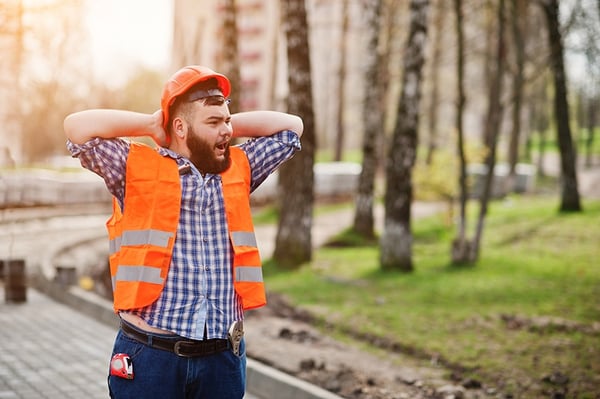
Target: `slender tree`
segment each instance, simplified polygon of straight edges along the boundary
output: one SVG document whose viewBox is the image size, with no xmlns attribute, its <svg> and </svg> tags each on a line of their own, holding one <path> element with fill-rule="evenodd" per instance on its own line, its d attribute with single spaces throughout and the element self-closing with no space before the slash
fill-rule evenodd
<svg viewBox="0 0 600 399">
<path fill-rule="evenodd" d="M 383 117 L 384 113 L 383 94 L 381 64 L 381 51 L 379 47 L 380 24 L 381 18 L 382 0 L 364 0 L 363 5 L 363 14 L 366 18 L 369 50 L 365 54 L 365 80 L 366 84 L 363 109 L 364 131 L 362 148 L 363 152 L 362 168 L 359 176 L 355 207 L 355 212 L 353 230 L 363 237 L 372 239 L 375 235 L 373 209 L 376 174 L 378 167 L 378 149 L 383 136 Z"/>
<path fill-rule="evenodd" d="M 505 0 L 499 0 L 497 12 L 497 38 L 495 54 L 495 66 L 493 74 L 493 78 L 489 88 L 488 105 L 484 135 L 488 151 L 485 159 L 486 173 L 483 184 L 483 191 L 480 198 L 480 209 L 470 254 L 469 259 L 470 262 L 476 262 L 479 256 L 485 221 L 491 196 L 495 165 L 496 163 L 496 148 L 502 120 L 503 108 L 501 100 L 503 92 L 503 86 L 502 82 L 505 72 L 506 65 L 505 42 Z"/>
<path fill-rule="evenodd" d="M 546 17 L 550 50 L 551 54 L 550 60 L 554 81 L 554 111 L 557 130 L 557 139 L 560 151 L 561 165 L 561 198 L 560 211 L 582 211 L 579 193 L 576 169 L 576 156 L 570 126 L 567 88 L 564 64 L 564 52 L 560 27 L 558 0 L 538 0 Z"/>
<path fill-rule="evenodd" d="M 386 174 L 385 213 L 384 230 L 381 241 L 380 266 L 384 269 L 407 271 L 413 271 L 412 251 L 411 206 L 413 197 L 412 172 L 416 158 L 422 78 L 422 73 L 425 60 L 425 47 L 427 40 L 427 16 L 429 8 L 429 0 L 410 0 L 410 23 L 408 39 L 404 52 L 402 88 L 398 108 L 398 115 L 387 159 Z"/>
<path fill-rule="evenodd" d="M 514 50 L 515 62 L 514 72 L 512 76 L 512 125 L 509 142 L 508 151 L 509 175 L 509 189 L 513 190 L 516 177 L 516 166 L 519 159 L 519 147 L 521 135 L 521 118 L 525 79 L 524 73 L 525 61 L 525 38 L 523 25 L 527 18 L 527 0 L 510 0 L 510 7 L 512 42 Z"/>
<path fill-rule="evenodd" d="M 304 133 L 302 137 L 302 151 L 279 169 L 280 215 L 273 258 L 281 268 L 295 268 L 312 259 L 312 214 L 314 198 L 313 188 L 314 184 L 313 164 L 316 144 L 310 62 L 306 8 L 304 0 L 286 0 L 282 2 L 285 31 L 287 42 L 288 76 L 289 93 L 288 98 L 288 112 L 298 115 L 304 120 Z"/>
<path fill-rule="evenodd" d="M 587 127 L 586 146 L 585 167 L 592 167 L 593 149 L 594 145 L 595 127 L 597 123 L 597 110 L 599 102 L 597 98 L 589 98 L 587 105 L 587 114 L 586 123 Z"/>
<path fill-rule="evenodd" d="M 221 69 L 225 75 L 229 78 L 232 88 L 230 97 L 231 101 L 229 106 L 232 113 L 240 112 L 241 108 L 240 100 L 241 98 L 241 78 L 239 61 L 238 46 L 237 13 L 236 0 L 224 0 L 223 3 L 223 52 L 221 62 Z"/>
<path fill-rule="evenodd" d="M 436 0 L 434 9 L 435 11 L 433 37 L 433 48 L 431 61 L 429 69 L 431 78 L 430 93 L 429 95 L 430 99 L 428 110 L 428 127 L 426 164 L 430 165 L 433 160 L 433 156 L 438 144 L 438 115 L 440 91 L 440 78 L 441 70 L 440 66 L 445 34 L 444 33 L 445 18 L 446 12 L 446 0 Z"/>
<path fill-rule="evenodd" d="M 340 59 L 338 73 L 338 94 L 336 99 L 338 107 L 337 114 L 337 120 L 336 127 L 337 131 L 336 138 L 334 145 L 334 161 L 338 162 L 342 160 L 343 150 L 345 142 L 345 133 L 344 120 L 346 104 L 346 100 L 345 83 L 347 79 L 347 71 L 346 62 L 348 49 L 347 48 L 349 17 L 349 7 L 348 0 L 342 0 L 341 4 L 342 10 L 342 21 L 339 47 L 340 45 Z"/>
<path fill-rule="evenodd" d="M 467 217 L 466 210 L 468 195 L 465 147 L 464 131 L 463 126 L 463 117 L 466 100 L 464 82 L 465 49 L 464 42 L 463 4 L 462 0 L 453 0 L 454 12 L 456 21 L 455 25 L 457 46 L 456 47 L 456 66 L 457 76 L 456 80 L 457 86 L 456 117 L 455 126 L 457 133 L 457 150 L 459 161 L 459 210 L 458 233 L 452 245 L 452 262 L 456 264 L 467 263 L 469 260 L 471 244 L 467 237 Z"/>
<path fill-rule="evenodd" d="M 543 73 L 541 79 L 538 79 L 532 86 L 531 93 L 531 97 L 529 102 L 531 130 L 537 132 L 538 138 L 538 154 L 536 167 L 538 176 L 545 177 L 546 173 L 545 162 L 547 138 L 547 133 L 550 121 L 550 116 L 548 96 L 548 89 L 547 91 L 549 77 L 549 73 Z"/>
</svg>

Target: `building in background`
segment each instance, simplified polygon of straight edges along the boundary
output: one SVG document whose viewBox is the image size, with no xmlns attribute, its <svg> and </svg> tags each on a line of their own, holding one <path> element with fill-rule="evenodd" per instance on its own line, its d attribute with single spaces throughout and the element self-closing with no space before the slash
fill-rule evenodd
<svg viewBox="0 0 600 399">
<path fill-rule="evenodd" d="M 240 95 L 240 110 L 276 108 L 277 97 L 276 88 L 279 81 L 285 81 L 278 58 L 279 28 L 279 0 L 236 0 L 237 10 L 238 48 L 241 80 Z M 172 73 L 183 65 L 200 64 L 222 72 L 223 57 L 222 44 L 222 25 L 224 9 L 220 0 L 205 0 L 201 2 L 194 0 L 174 0 L 174 24 L 171 70 Z"/>
</svg>

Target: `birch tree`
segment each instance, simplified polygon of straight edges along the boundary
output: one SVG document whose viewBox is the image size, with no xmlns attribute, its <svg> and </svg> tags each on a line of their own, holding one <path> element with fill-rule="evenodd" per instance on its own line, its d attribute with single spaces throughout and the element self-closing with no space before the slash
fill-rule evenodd
<svg viewBox="0 0 600 399">
<path fill-rule="evenodd" d="M 560 28 L 558 0 L 538 0 L 546 17 L 550 50 L 550 62 L 554 80 L 554 110 L 557 132 L 557 137 L 560 153 L 561 177 L 561 196 L 560 211 L 582 211 L 581 207 L 576 170 L 576 156 L 571 133 L 566 78 L 564 63 L 564 50 Z"/>
<path fill-rule="evenodd" d="M 285 163 L 279 170 L 279 183 L 280 215 L 273 258 L 280 267 L 289 269 L 298 267 L 312 259 L 312 214 L 314 199 L 314 176 L 313 169 L 316 144 L 311 76 L 306 7 L 304 0 L 284 0 L 282 4 L 285 32 L 287 40 L 288 80 L 289 92 L 287 104 L 288 112 L 298 115 L 304 120 L 304 132 L 302 138 L 302 150 L 291 160 Z"/>
<path fill-rule="evenodd" d="M 232 88 L 230 97 L 231 101 L 229 107 L 232 114 L 240 111 L 241 87 L 241 81 L 239 60 L 238 47 L 238 40 L 237 17 L 236 0 L 224 0 L 223 5 L 224 12 L 223 23 L 223 59 L 221 60 L 223 73 L 227 76 L 231 83 Z"/>
<path fill-rule="evenodd" d="M 502 120 L 503 110 L 502 98 L 503 92 L 503 79 L 505 72 L 506 65 L 505 38 L 505 26 L 506 22 L 505 13 L 505 0 L 499 0 L 497 12 L 497 37 L 494 60 L 495 60 L 493 73 L 488 95 L 488 107 L 484 132 L 485 144 L 488 150 L 485 161 L 486 173 L 483 184 L 483 191 L 480 198 L 480 206 L 476 228 L 468 260 L 472 263 L 477 261 L 479 256 L 481 243 L 491 194 L 496 160 L 496 149 Z"/>
<path fill-rule="evenodd" d="M 412 173 L 416 158 L 423 67 L 425 60 L 425 47 L 427 39 L 427 17 L 429 6 L 429 0 L 410 0 L 410 19 L 409 34 L 404 53 L 402 86 L 396 122 L 387 158 L 386 173 L 385 211 L 384 230 L 381 240 L 380 257 L 381 269 L 399 270 L 408 272 L 413 270 L 412 250 L 411 207 L 413 196 Z"/>
<path fill-rule="evenodd" d="M 438 128 L 438 111 L 440 103 L 440 87 L 441 61 L 445 32 L 446 0 L 437 0 L 434 4 L 433 30 L 431 43 L 433 48 L 429 67 L 431 79 L 429 98 L 430 97 L 427 113 L 428 128 L 426 165 L 432 165 L 434 153 L 438 146 L 439 135 Z"/>
<path fill-rule="evenodd" d="M 366 239 L 375 237 L 373 208 L 374 204 L 375 179 L 378 166 L 378 154 L 379 144 L 383 137 L 384 124 L 383 119 L 384 111 L 382 99 L 384 98 L 381 76 L 382 55 L 379 46 L 379 42 L 382 0 L 364 0 L 363 5 L 363 14 L 367 20 L 368 44 L 369 51 L 365 53 L 365 80 L 366 88 L 363 108 L 364 132 L 362 148 L 363 153 L 362 168 L 359 176 L 355 207 L 353 230 Z"/>
<path fill-rule="evenodd" d="M 491 78 L 488 87 L 488 102 L 483 139 L 488 152 L 485 158 L 486 175 L 483 180 L 483 189 L 479 199 L 480 207 L 473 240 L 467 239 L 467 218 L 466 209 L 468 194 L 466 180 L 466 159 L 464 147 L 463 116 L 465 99 L 464 94 L 464 68 L 463 5 L 462 0 L 454 0 L 454 7 L 456 19 L 457 43 L 457 57 L 458 93 L 456 127 L 458 131 L 458 150 L 460 165 L 460 215 L 458 233 L 452 245 L 452 264 L 472 264 L 478 260 L 491 193 L 496 161 L 496 149 L 502 120 L 503 110 L 502 100 L 503 92 L 503 78 L 505 74 L 506 63 L 505 44 L 505 0 L 499 0 L 496 12 L 496 41 L 494 51 L 487 54 L 485 66 L 486 76 L 489 72 Z"/>
<path fill-rule="evenodd" d="M 514 49 L 515 62 L 514 71 L 512 78 L 512 125 L 508 149 L 509 179 L 509 187 L 512 191 L 516 177 L 516 166 L 519 159 L 519 153 L 521 134 L 521 122 L 522 106 L 524 95 L 525 77 L 524 73 L 525 67 L 525 38 L 523 25 L 527 19 L 528 4 L 526 0 L 510 0 L 511 31 L 512 42 Z"/>
<path fill-rule="evenodd" d="M 453 4 L 454 6 L 456 38 L 457 43 L 456 50 L 456 68 L 457 76 L 456 81 L 457 85 L 456 90 L 457 94 L 456 107 L 455 127 L 457 132 L 457 152 L 459 160 L 459 210 L 458 233 L 452 245 L 452 261 L 454 264 L 467 263 L 471 250 L 471 243 L 467 238 L 467 218 L 466 209 L 468 197 L 467 177 L 464 133 L 463 124 L 463 118 L 466 99 L 464 83 L 465 49 L 464 43 L 463 14 L 463 0 L 454 0 Z"/>
</svg>

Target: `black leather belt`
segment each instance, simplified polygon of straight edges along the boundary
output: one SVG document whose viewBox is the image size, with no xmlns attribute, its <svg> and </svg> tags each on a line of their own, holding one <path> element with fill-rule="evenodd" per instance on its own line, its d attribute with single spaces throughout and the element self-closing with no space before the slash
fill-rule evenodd
<svg viewBox="0 0 600 399">
<path fill-rule="evenodd" d="M 143 332 L 122 321 L 121 324 L 121 330 L 129 337 L 139 342 L 154 348 L 172 352 L 182 357 L 197 357 L 208 356 L 228 350 L 231 346 L 229 340 L 225 339 L 193 340 L 177 339 L 182 337 L 165 338 L 149 333 Z"/>
</svg>

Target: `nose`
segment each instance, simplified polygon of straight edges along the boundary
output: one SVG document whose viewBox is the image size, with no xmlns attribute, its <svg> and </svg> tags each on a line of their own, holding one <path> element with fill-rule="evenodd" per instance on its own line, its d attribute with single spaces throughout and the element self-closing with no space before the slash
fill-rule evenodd
<svg viewBox="0 0 600 399">
<path fill-rule="evenodd" d="M 220 135 L 229 139 L 232 135 L 233 133 L 233 129 L 231 123 L 224 123 L 221 129 L 220 134 Z"/>
</svg>

